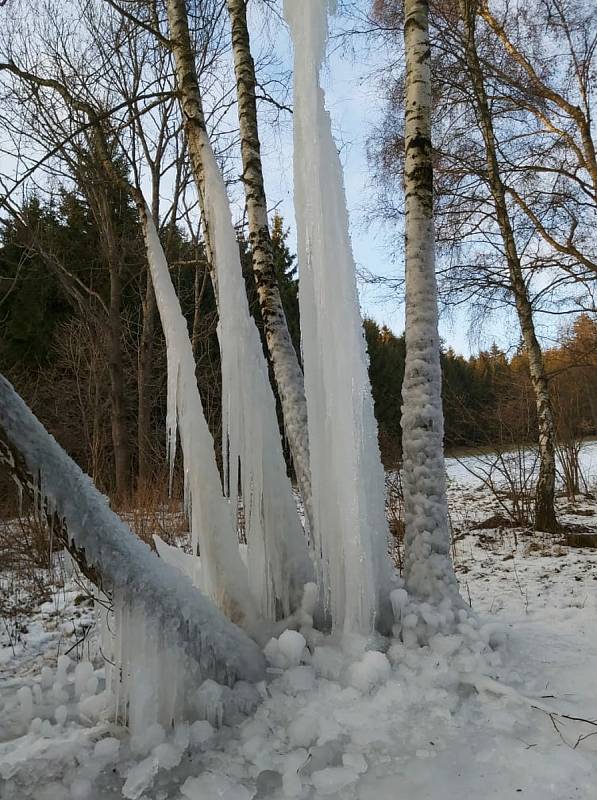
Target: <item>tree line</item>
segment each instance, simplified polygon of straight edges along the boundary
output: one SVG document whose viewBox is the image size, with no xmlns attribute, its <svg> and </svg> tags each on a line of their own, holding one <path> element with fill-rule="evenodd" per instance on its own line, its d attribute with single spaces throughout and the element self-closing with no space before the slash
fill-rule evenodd
<svg viewBox="0 0 597 800">
<path fill-rule="evenodd" d="M 22 210 L 23 225 L 12 222 L 5 227 L 0 248 L 1 304 L 3 312 L 0 322 L 0 370 L 10 378 L 40 418 L 104 491 L 114 494 L 117 482 L 110 375 L 111 344 L 108 308 L 110 291 L 109 270 L 100 248 L 101 232 L 81 191 L 62 189 L 48 202 L 33 196 Z M 142 339 L 144 251 L 134 210 L 128 199 L 115 191 L 110 198 L 117 247 L 123 264 L 118 362 L 122 364 L 122 398 L 125 432 L 120 459 L 125 461 L 126 497 L 165 479 L 165 410 L 166 406 L 165 345 L 160 329 L 152 339 L 153 378 L 149 391 L 149 428 L 140 423 L 145 395 L 139 395 Z M 441 355 L 445 445 L 451 448 L 531 443 L 537 439 L 537 423 L 525 346 L 510 357 L 496 346 L 467 358 L 444 346 Z M 203 249 L 177 228 L 163 233 L 176 288 L 189 328 L 197 365 L 197 378 L 208 422 L 217 441 L 221 435 L 220 356 L 217 340 L 217 309 Z M 568 329 L 562 331 L 561 342 L 544 352 L 558 440 L 579 439 L 597 432 L 597 322 L 587 314 L 580 314 Z M 364 330 L 370 362 L 369 368 L 382 457 L 388 468 L 401 463 L 401 397 L 406 352 L 405 339 L 371 319 L 364 319 Z M 287 244 L 288 232 L 280 215 L 273 215 L 271 236 L 276 277 L 293 345 L 300 359 L 300 326 L 295 258 Z M 251 271 L 251 246 L 241 229 L 238 236 L 251 312 L 256 320 L 266 350 L 264 326 Z"/>
</svg>

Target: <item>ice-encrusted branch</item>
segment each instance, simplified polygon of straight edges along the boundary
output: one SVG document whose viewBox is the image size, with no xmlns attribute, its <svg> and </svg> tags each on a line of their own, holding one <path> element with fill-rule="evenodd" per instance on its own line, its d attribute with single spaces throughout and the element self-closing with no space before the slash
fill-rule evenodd
<svg viewBox="0 0 597 800">
<path fill-rule="evenodd" d="M 238 680 L 260 681 L 265 675 L 264 657 L 259 647 L 221 612 L 177 570 L 161 561 L 110 508 L 106 499 L 36 418 L 6 379 L 0 375 L 0 437 L 10 451 L 19 454 L 48 510 L 63 521 L 74 547 L 84 554 L 86 563 L 100 574 L 104 588 L 116 592 L 123 601 L 143 608 L 148 618 L 154 621 L 156 631 L 179 646 L 198 667 L 203 679 L 210 677 L 220 683 L 231 685 Z"/>
</svg>

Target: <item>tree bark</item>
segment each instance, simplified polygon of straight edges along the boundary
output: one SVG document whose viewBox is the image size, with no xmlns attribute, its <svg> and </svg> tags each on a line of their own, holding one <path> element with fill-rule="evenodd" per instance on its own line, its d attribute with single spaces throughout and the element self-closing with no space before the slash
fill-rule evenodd
<svg viewBox="0 0 597 800">
<path fill-rule="evenodd" d="M 441 393 L 440 343 L 439 339 L 433 213 L 433 177 L 431 135 L 431 59 L 428 22 L 428 0 L 406 0 L 404 29 L 406 64 L 405 142 L 405 167 L 404 177 L 406 222 L 405 231 L 406 275 L 406 360 L 402 394 L 403 400 L 402 426 L 403 436 L 403 486 L 405 506 L 405 576 L 408 591 L 437 602 L 449 596 L 457 596 L 457 586 L 451 562 L 443 444 L 443 417 Z"/>
<path fill-rule="evenodd" d="M 156 313 L 157 307 L 150 273 L 147 269 L 145 295 L 142 303 L 143 317 L 143 324 L 139 347 L 138 366 L 138 475 L 137 488 L 147 485 L 152 477 L 151 452 L 151 416 L 153 404 L 153 397 L 151 385 L 155 330 Z"/>
<path fill-rule="evenodd" d="M 477 0 L 460 0 L 461 14 L 464 22 L 465 56 L 473 89 L 475 106 L 485 145 L 489 187 L 495 204 L 497 220 L 502 238 L 509 272 L 509 278 L 519 322 L 529 362 L 529 369 L 536 403 L 539 438 L 540 466 L 535 493 L 535 529 L 553 532 L 559 528 L 554 507 L 555 481 L 555 436 L 548 382 L 541 349 L 535 331 L 532 306 L 523 274 L 506 200 L 506 190 L 502 181 L 497 156 L 497 145 L 482 70 L 477 51 L 475 36 L 478 7 Z"/>
<path fill-rule="evenodd" d="M 122 322 L 121 318 L 122 290 L 121 261 L 115 236 L 108 199 L 105 187 L 100 186 L 98 191 L 91 191 L 95 195 L 99 223 L 103 229 L 102 246 L 109 271 L 110 289 L 108 326 L 109 330 L 108 343 L 108 359 L 110 380 L 111 426 L 115 473 L 116 495 L 117 503 L 125 500 L 130 495 L 131 466 L 125 395 L 125 384 L 122 351 Z"/>
<path fill-rule="evenodd" d="M 275 272 L 273 251 L 268 218 L 260 149 L 255 91 L 256 79 L 254 64 L 251 53 L 246 13 L 246 0 L 226 0 L 232 28 L 232 42 L 235 70 L 244 183 L 253 269 L 269 354 L 281 402 L 285 429 L 299 487 L 310 527 L 312 522 L 312 506 L 306 399 L 303 374 L 290 335 Z"/>
<path fill-rule="evenodd" d="M 234 15 L 235 65 L 238 86 L 244 178 L 247 188 L 247 205 L 256 279 L 260 304 L 266 329 L 267 342 L 282 405 L 285 430 L 288 438 L 308 521 L 312 520 L 310 476 L 308 462 L 308 438 L 303 376 L 291 341 L 273 269 L 273 262 L 259 150 L 254 91 L 255 81 L 244 12 L 240 21 L 238 3 L 232 3 Z M 209 144 L 184 0 L 167 0 L 167 10 L 185 132 L 201 205 L 208 262 L 213 265 L 213 245 L 210 241 L 208 211 L 205 206 L 204 167 L 203 148 Z M 211 272 L 217 297 L 217 284 L 212 266 Z"/>
<path fill-rule="evenodd" d="M 150 271 L 147 267 L 145 292 L 142 304 L 143 319 L 138 358 L 138 405 L 137 438 L 138 457 L 137 488 L 142 488 L 150 482 L 152 477 L 151 454 L 151 415 L 153 404 L 153 396 L 151 388 L 155 329 L 157 305 Z M 159 192 L 160 184 L 159 175 L 161 164 L 153 167 L 152 182 L 152 195 L 151 210 L 153 218 L 158 225 L 160 209 L 160 199 Z"/>
</svg>

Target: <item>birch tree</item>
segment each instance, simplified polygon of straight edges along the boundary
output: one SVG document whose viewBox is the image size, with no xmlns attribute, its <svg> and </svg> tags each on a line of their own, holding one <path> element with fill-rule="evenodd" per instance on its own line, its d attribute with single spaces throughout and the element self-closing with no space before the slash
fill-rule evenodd
<svg viewBox="0 0 597 800">
<path fill-rule="evenodd" d="M 268 347 L 281 400 L 285 426 L 306 511 L 310 514 L 311 496 L 308 462 L 308 435 L 306 423 L 306 405 L 302 375 L 291 341 L 274 273 L 260 158 L 255 103 L 255 79 L 244 12 L 240 17 L 239 3 L 233 3 L 230 9 L 233 28 L 235 68 L 237 80 L 244 178 L 247 189 L 247 205 L 254 267 L 260 305 L 265 325 Z M 210 231 L 209 213 L 205 206 L 205 149 L 210 147 L 201 94 L 189 29 L 185 0 L 167 0 L 167 10 L 170 33 L 170 46 L 174 56 L 179 96 L 191 162 L 201 204 L 207 257 L 212 266 L 212 278 L 216 287 L 217 281 L 213 268 L 213 244 Z"/>
<path fill-rule="evenodd" d="M 404 30 L 406 65 L 405 145 L 404 185 L 405 189 L 406 349 L 402 420 L 403 440 L 403 486 L 405 506 L 405 575 L 407 588 L 415 594 L 437 601 L 458 591 L 450 556 L 450 543 L 443 449 L 443 420 L 441 390 L 440 344 L 438 330 L 437 288 L 435 272 L 433 205 L 433 177 L 431 131 L 431 58 L 427 0 L 406 0 Z"/>
<path fill-rule="evenodd" d="M 268 349 L 282 408 L 284 424 L 299 487 L 305 506 L 308 522 L 312 522 L 307 413 L 303 374 L 291 339 L 276 277 L 272 244 L 267 213 L 267 206 L 260 150 L 256 100 L 256 78 L 254 62 L 251 53 L 246 11 L 247 0 L 226 0 L 231 23 L 243 171 L 242 178 L 245 190 L 247 215 L 253 268 Z"/>
<path fill-rule="evenodd" d="M 497 220 L 502 238 L 509 271 L 510 282 L 522 335 L 529 360 L 529 369 L 535 395 L 539 433 L 540 468 L 535 491 L 535 527 L 540 530 L 553 532 L 558 529 L 554 506 L 555 482 L 555 436 L 548 382 L 541 349 L 536 335 L 532 308 L 522 268 L 506 199 L 506 190 L 502 181 L 497 156 L 497 147 L 490 108 L 488 102 L 483 73 L 476 46 L 475 34 L 478 11 L 478 0 L 460 0 L 460 10 L 464 27 L 464 42 L 466 63 L 471 82 L 475 107 L 484 140 L 488 182 L 495 205 Z"/>
</svg>

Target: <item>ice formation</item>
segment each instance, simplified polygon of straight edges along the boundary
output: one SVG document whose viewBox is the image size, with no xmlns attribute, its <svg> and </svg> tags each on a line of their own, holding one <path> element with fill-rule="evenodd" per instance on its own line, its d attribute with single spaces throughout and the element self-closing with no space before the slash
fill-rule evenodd
<svg viewBox="0 0 597 800">
<path fill-rule="evenodd" d="M 450 554 L 450 537 L 443 448 L 443 418 L 441 390 L 440 340 L 438 330 L 438 318 L 431 164 L 431 119 L 432 101 L 429 48 L 426 13 L 413 4 L 408 10 L 405 28 L 407 58 L 405 92 L 405 224 L 406 298 L 405 325 L 406 357 L 402 391 L 403 481 L 405 513 L 405 578 L 408 592 L 438 605 L 447 597 L 456 606 L 461 606 Z M 432 630 L 436 622 L 425 620 Z"/>
<path fill-rule="evenodd" d="M 218 290 L 219 336 L 222 370 L 222 397 L 223 455 L 225 485 L 232 507 L 236 508 L 240 483 L 245 513 L 248 549 L 249 583 L 262 618 L 270 620 L 286 616 L 300 604 L 304 584 L 312 580 L 313 570 L 283 455 L 274 397 L 269 378 L 267 364 L 256 325 L 250 315 L 242 271 L 238 244 L 231 218 L 229 202 L 224 182 L 207 137 L 203 149 L 206 213 L 209 223 Z"/>
<path fill-rule="evenodd" d="M 250 620 L 255 617 L 250 597 L 247 573 L 239 554 L 236 521 L 236 508 L 223 496 L 220 477 L 215 457 L 213 440 L 204 415 L 196 379 L 194 357 L 186 323 L 170 277 L 167 262 L 153 221 L 147 209 L 144 222 L 147 257 L 167 346 L 168 390 L 168 429 L 170 468 L 173 468 L 178 426 L 183 454 L 185 479 L 185 498 L 190 511 L 192 541 L 195 553 L 198 545 L 202 556 L 202 588 L 233 620 L 241 621 L 248 616 Z"/>
<path fill-rule="evenodd" d="M 159 559 L 109 507 L 106 498 L 97 491 L 92 482 L 46 431 L 4 377 L 0 376 L 0 430 L 8 446 L 2 457 L 11 458 L 18 452 L 36 485 L 32 487 L 50 515 L 55 513 L 65 521 L 70 539 L 89 565 L 99 567 L 105 588 L 112 591 L 121 634 L 117 639 L 120 649 L 116 654 L 117 668 L 123 676 L 117 687 L 121 707 L 143 727 L 153 714 L 169 716 L 180 708 L 181 682 L 210 678 L 230 686 L 238 680 L 259 681 L 264 677 L 265 660 L 257 645 L 225 616 L 175 568 Z M 55 696 L 64 691 L 68 658 L 61 657 L 53 689 Z M 30 713 L 25 701 L 24 712 Z"/>
<path fill-rule="evenodd" d="M 387 556 L 387 525 L 384 513 L 384 482 L 367 368 L 367 358 L 356 285 L 355 266 L 350 241 L 342 172 L 319 79 L 327 36 L 327 2 L 323 0 L 285 1 L 284 10 L 294 43 L 294 191 L 297 222 L 300 277 L 300 309 L 313 490 L 314 536 L 321 557 L 319 577 L 326 589 L 325 603 L 335 629 L 370 633 L 375 622 L 384 625 L 379 613 L 388 618 L 390 565 Z"/>
</svg>

